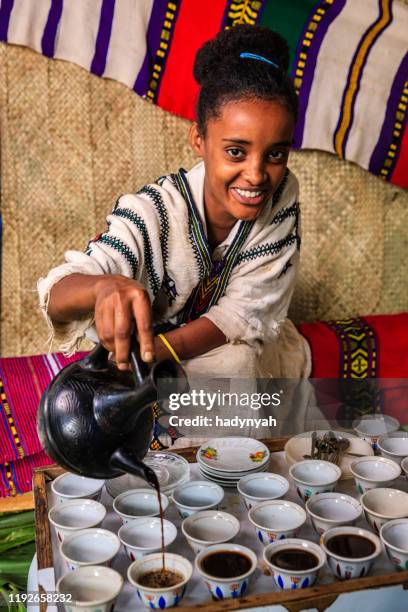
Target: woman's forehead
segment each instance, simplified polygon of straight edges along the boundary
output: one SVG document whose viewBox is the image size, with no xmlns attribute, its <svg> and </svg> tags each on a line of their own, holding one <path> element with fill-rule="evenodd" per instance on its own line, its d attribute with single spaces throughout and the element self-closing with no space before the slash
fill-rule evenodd
<svg viewBox="0 0 408 612">
<path fill-rule="evenodd" d="M 245 99 L 246 100 L 229 101 L 220 108 L 217 116 L 209 120 L 207 124 L 207 134 L 223 141 L 230 141 L 239 144 L 252 144 L 256 141 L 269 141 L 274 144 L 288 144 L 292 142 L 294 123 L 293 117 L 283 104 L 277 100 Z"/>
</svg>

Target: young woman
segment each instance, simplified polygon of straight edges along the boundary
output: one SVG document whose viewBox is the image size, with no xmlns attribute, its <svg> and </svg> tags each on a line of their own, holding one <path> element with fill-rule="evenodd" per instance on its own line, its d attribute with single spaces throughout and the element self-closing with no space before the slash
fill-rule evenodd
<svg viewBox="0 0 408 612">
<path fill-rule="evenodd" d="M 202 161 L 191 170 L 165 176 L 136 193 L 120 196 L 107 220 L 109 228 L 89 242 L 86 252 L 67 251 L 66 263 L 52 270 L 39 284 L 40 301 L 62 350 L 72 352 L 93 326 L 100 341 L 114 354 L 119 368 L 127 368 L 131 333 L 138 333 L 143 360 L 148 361 L 170 357 L 182 362 L 188 375 L 252 378 L 263 376 L 301 377 L 309 375 L 309 360 L 304 341 L 286 317 L 294 286 L 299 261 L 300 235 L 297 179 L 286 167 L 297 114 L 297 98 L 292 82 L 286 74 L 289 60 L 287 44 L 278 34 L 262 27 L 238 26 L 221 33 L 198 51 L 194 67 L 195 78 L 201 87 L 197 105 L 197 120 L 190 129 L 190 144 Z"/>
</svg>

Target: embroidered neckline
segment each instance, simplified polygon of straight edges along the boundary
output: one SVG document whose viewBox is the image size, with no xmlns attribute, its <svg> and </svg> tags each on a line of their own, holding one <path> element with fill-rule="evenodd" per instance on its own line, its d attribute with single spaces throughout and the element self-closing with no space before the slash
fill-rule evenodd
<svg viewBox="0 0 408 612">
<path fill-rule="evenodd" d="M 256 221 L 241 221 L 237 231 L 231 243 L 226 250 L 221 260 L 213 260 L 210 253 L 210 249 L 201 219 L 184 170 L 180 169 L 179 173 L 171 175 L 173 182 L 187 203 L 189 212 L 189 227 L 190 241 L 199 266 L 199 276 L 200 282 L 192 292 L 183 309 L 179 314 L 178 319 L 179 324 L 194 320 L 209 310 L 212 305 L 216 304 L 224 292 L 239 252 L 246 240 L 253 226 Z"/>
</svg>

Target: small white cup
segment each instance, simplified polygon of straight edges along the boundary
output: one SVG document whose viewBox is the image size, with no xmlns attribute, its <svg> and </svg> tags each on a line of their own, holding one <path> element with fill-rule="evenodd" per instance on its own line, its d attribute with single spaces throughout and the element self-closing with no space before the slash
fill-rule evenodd
<svg viewBox="0 0 408 612">
<path fill-rule="evenodd" d="M 386 550 L 387 555 L 391 562 L 399 568 L 403 570 L 408 570 L 408 519 L 395 519 L 388 522 L 381 527 L 380 536 Z"/>
<path fill-rule="evenodd" d="M 294 481 L 297 492 L 300 498 L 305 502 L 313 495 L 322 493 L 331 492 L 335 489 L 336 485 L 342 474 L 341 469 L 336 465 L 330 462 L 323 460 L 312 459 L 298 462 L 291 466 L 289 470 L 290 475 Z"/>
<path fill-rule="evenodd" d="M 275 583 L 281 589 L 300 589 L 312 586 L 315 582 L 320 570 L 326 562 L 326 554 L 318 545 L 308 540 L 294 538 L 290 538 L 281 542 L 271 544 L 265 547 L 263 555 L 265 562 L 270 569 Z M 304 570 L 290 569 L 283 569 L 271 560 L 272 555 L 286 549 L 299 549 L 299 551 L 306 551 L 312 553 L 316 559 L 316 565 L 309 569 Z"/>
<path fill-rule="evenodd" d="M 320 545 L 326 554 L 329 567 L 335 576 L 343 580 L 353 578 L 367 576 L 375 559 L 381 554 L 382 550 L 381 543 L 378 537 L 374 534 L 367 530 L 356 527 L 344 526 L 346 527 L 339 527 L 328 530 L 321 536 Z M 354 558 L 341 556 L 334 553 L 327 547 L 327 542 L 335 535 L 351 534 L 366 538 L 374 544 L 374 551 L 370 556 Z"/>
<path fill-rule="evenodd" d="M 257 502 L 282 498 L 287 492 L 289 488 L 289 483 L 286 478 L 278 474 L 263 472 L 248 475 L 238 480 L 237 488 L 242 498 L 247 509 L 250 510 Z"/>
<path fill-rule="evenodd" d="M 65 538 L 60 547 L 60 553 L 66 563 L 68 570 L 73 571 L 82 566 L 96 565 L 101 566 L 109 566 L 112 560 L 117 554 L 120 548 L 120 542 L 118 537 L 110 531 L 103 529 L 85 529 L 77 532 Z"/>
<path fill-rule="evenodd" d="M 114 604 L 122 589 L 124 581 L 121 575 L 113 569 L 101 566 L 83 566 L 74 571 L 67 574 L 59 579 L 56 587 L 57 591 L 63 599 L 65 607 L 72 612 L 108 612 L 112 609 Z"/>
<path fill-rule="evenodd" d="M 83 529 L 99 527 L 106 516 L 106 508 L 99 502 L 92 500 L 77 499 L 53 506 L 49 511 L 48 516 L 50 523 L 54 526 L 59 542 L 62 542 L 66 536 Z"/>
<path fill-rule="evenodd" d="M 113 504 L 113 508 L 116 513 L 121 518 L 123 525 L 136 518 L 144 516 L 158 516 L 160 512 L 158 497 L 157 493 L 154 489 L 141 488 L 123 492 L 114 499 Z M 160 493 L 163 511 L 167 509 L 169 501 L 166 495 Z"/>
<path fill-rule="evenodd" d="M 295 538 L 299 532 L 307 517 L 305 510 L 298 505 L 290 501 L 282 500 L 268 500 L 270 501 L 261 502 L 252 507 L 248 514 L 249 521 L 254 525 L 257 536 L 261 543 L 265 546 L 273 542 L 287 538 Z"/>
<path fill-rule="evenodd" d="M 224 543 L 210 546 L 202 550 L 195 558 L 195 567 L 198 573 L 203 579 L 212 596 L 217 600 L 231 598 L 235 598 L 243 596 L 247 591 L 251 577 L 257 568 L 257 558 L 254 552 L 247 547 L 236 544 Z M 206 573 L 202 566 L 203 559 L 208 555 L 217 552 L 236 552 L 244 555 L 250 560 L 251 565 L 248 571 L 242 575 L 226 578 L 221 578 Z"/>
<path fill-rule="evenodd" d="M 378 440 L 378 448 L 382 456 L 389 459 L 392 459 L 400 465 L 403 459 L 408 456 L 408 431 L 396 431 L 380 437 Z"/>
<path fill-rule="evenodd" d="M 122 526 L 118 532 L 118 537 L 123 545 L 128 557 L 132 561 L 138 560 L 144 556 L 161 550 L 161 522 L 159 517 L 139 517 Z M 169 521 L 163 518 L 164 540 L 164 545 L 167 549 L 177 537 L 177 528 Z"/>
<path fill-rule="evenodd" d="M 372 489 L 390 485 L 397 479 L 401 472 L 400 466 L 394 461 L 384 457 L 369 456 L 362 457 L 354 461 L 350 464 L 350 470 L 354 477 L 357 490 L 360 494 Z"/>
<path fill-rule="evenodd" d="M 231 541 L 239 533 L 240 527 L 240 523 L 238 519 L 231 514 L 219 511 L 208 510 L 195 513 L 182 521 L 181 529 L 190 546 L 197 555 L 203 548 L 213 545 Z"/>
<path fill-rule="evenodd" d="M 204 510 L 217 509 L 224 497 L 224 490 L 218 484 L 203 480 L 190 481 L 176 488 L 173 492 L 173 500 L 181 517 L 185 518 L 197 512 Z"/>
<path fill-rule="evenodd" d="M 400 425 L 399 421 L 393 417 L 380 414 L 376 415 L 370 414 L 372 415 L 366 415 L 359 419 L 353 421 L 352 426 L 357 435 L 369 443 L 375 452 L 377 449 L 377 445 L 379 437 L 386 435 L 399 429 Z"/>
<path fill-rule="evenodd" d="M 338 526 L 347 525 L 354 525 L 357 520 L 362 514 L 362 507 L 357 500 L 348 495 L 333 492 L 331 493 L 323 493 L 312 497 L 306 503 L 306 510 L 316 531 L 319 535 L 327 530 Z"/>
<path fill-rule="evenodd" d="M 374 530 L 378 533 L 383 525 L 392 519 L 408 517 L 408 493 L 392 488 L 377 488 L 366 491 L 361 497 L 360 502 L 364 510 L 367 521 Z"/>
<path fill-rule="evenodd" d="M 140 584 L 139 578 L 145 574 L 162 568 L 162 553 L 154 553 L 145 556 L 140 559 L 135 561 L 129 566 L 127 574 L 129 582 L 136 588 L 138 599 L 137 603 L 142 602 L 146 607 L 154 609 L 166 609 L 177 605 L 183 597 L 188 583 L 192 575 L 193 569 L 191 563 L 185 558 L 180 555 L 172 553 L 165 553 L 165 568 L 183 575 L 183 580 L 175 586 L 159 588 L 148 587 Z"/>
<path fill-rule="evenodd" d="M 64 503 L 71 500 L 78 499 L 92 499 L 99 502 L 104 484 L 104 480 L 95 479 L 82 476 L 68 472 L 62 474 L 52 481 L 51 486 L 52 491 L 57 499 L 58 503 Z"/>
</svg>

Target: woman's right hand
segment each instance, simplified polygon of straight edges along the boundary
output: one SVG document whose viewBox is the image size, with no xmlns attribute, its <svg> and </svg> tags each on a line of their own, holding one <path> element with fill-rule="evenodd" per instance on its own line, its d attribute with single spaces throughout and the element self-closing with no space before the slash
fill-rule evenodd
<svg viewBox="0 0 408 612">
<path fill-rule="evenodd" d="M 95 303 L 94 309 L 96 329 L 101 342 L 109 351 L 114 353 L 118 368 L 123 370 L 128 369 L 131 337 L 131 333 L 137 333 L 140 346 L 141 357 L 146 362 L 151 362 L 155 356 L 151 305 L 148 293 L 144 286 L 139 282 L 121 275 L 103 275 L 95 281 L 94 289 Z"/>
</svg>

